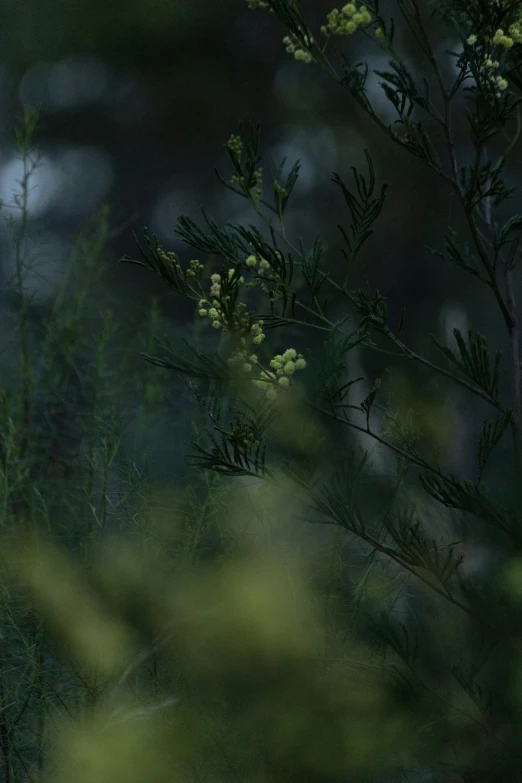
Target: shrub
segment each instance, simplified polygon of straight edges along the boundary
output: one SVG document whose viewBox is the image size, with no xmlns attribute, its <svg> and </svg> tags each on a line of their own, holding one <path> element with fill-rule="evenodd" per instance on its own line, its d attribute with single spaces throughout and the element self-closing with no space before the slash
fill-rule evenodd
<svg viewBox="0 0 522 783">
<path fill-rule="evenodd" d="M 508 401 L 501 387 L 501 353 L 492 356 L 486 336 L 471 327 L 466 335 L 454 328 L 454 346 L 431 339 L 441 359 L 425 358 L 389 325 L 387 302 L 377 289 L 349 289 L 354 262 L 371 237 L 387 196 L 387 184 L 379 183 L 370 150 L 363 170 L 353 166 L 349 182 L 337 172 L 331 177 L 346 202 L 350 223 L 342 227 L 344 270 L 330 263 L 320 235 L 309 248 L 287 236 L 284 216 L 299 173 L 299 161 L 285 173 L 285 160 L 267 182 L 259 153 L 260 127 L 244 122 L 226 144 L 233 173 L 221 183 L 247 201 L 267 230 L 228 224 L 222 228 L 203 212 L 204 228 L 182 215 L 176 231 L 201 257 L 184 263 L 145 229 L 138 260 L 123 258 L 153 271 L 178 295 L 191 299 L 208 332 L 207 346 L 185 340 L 185 351 L 173 350 L 164 336 L 160 350 L 144 352 L 149 364 L 180 374 L 208 422 L 196 429 L 189 460 L 213 485 L 201 508 L 212 515 L 221 539 L 204 559 L 193 546 L 169 548 L 177 524 L 183 527 L 184 504 L 151 525 L 153 535 L 133 544 L 117 539 L 93 562 L 73 566 L 54 543 L 25 536 L 6 545 L 4 560 L 38 598 L 90 691 L 90 708 L 76 728 L 62 726 L 54 736 L 47 769 L 50 780 L 239 780 L 266 781 L 519 780 L 520 759 L 519 621 L 522 409 L 515 275 L 520 256 L 522 217 L 513 211 L 509 167 L 518 138 L 522 16 L 519 2 L 397 2 L 397 19 L 384 17 L 377 2 L 350 3 L 330 13 L 315 38 L 297 0 L 249 0 L 249 7 L 269 11 L 286 25 L 285 50 L 305 67 L 319 66 L 338 82 L 384 134 L 442 179 L 460 206 L 463 223 L 449 229 L 431 255 L 453 263 L 489 286 L 510 341 Z M 381 403 L 383 383 L 379 374 L 362 396 L 350 371 L 350 352 L 358 345 L 378 352 L 391 343 L 398 357 L 408 358 L 494 409 L 481 426 L 473 477 L 458 476 L 441 465 L 438 427 L 407 407 Z M 350 62 L 343 52 L 340 72 L 333 61 L 345 38 L 357 34 L 385 52 L 391 64 L 377 75 L 397 118 L 387 125 L 367 95 L 368 64 Z M 465 570 L 466 554 L 455 537 L 468 521 L 498 556 L 478 575 Z M 486 481 L 491 455 L 510 429 L 514 443 L 505 487 Z M 392 455 L 395 475 L 387 476 L 374 469 L 369 451 L 349 437 L 356 432 L 373 440 Z M 425 77 L 406 64 L 396 32 L 408 26 L 430 71 Z M 432 45 L 429 19 L 447 27 L 457 50 L 439 56 Z M 460 149 L 455 139 L 456 123 L 466 123 L 471 149 Z M 359 323 L 348 329 L 349 306 Z M 319 332 L 324 341 L 319 346 L 308 336 Z"/>
</svg>

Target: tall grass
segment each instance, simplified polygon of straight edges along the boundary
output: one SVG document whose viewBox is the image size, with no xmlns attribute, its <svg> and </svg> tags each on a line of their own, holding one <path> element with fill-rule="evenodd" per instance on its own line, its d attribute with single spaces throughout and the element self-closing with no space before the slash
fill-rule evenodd
<svg viewBox="0 0 522 783">
<path fill-rule="evenodd" d="M 45 263 L 39 259 L 40 237 L 35 237 L 28 198 L 41 157 L 34 145 L 38 113 L 27 109 L 15 134 L 23 172 L 13 203 L 2 205 L 8 211 L 2 235 L 12 267 L 4 269 L 2 297 L 2 368 L 0 384 L 0 518 L 2 537 L 5 547 L 22 535 L 27 546 L 43 537 L 86 567 L 95 560 L 106 538 L 119 529 L 143 541 L 155 536 L 149 513 L 155 491 L 145 453 L 153 446 L 149 433 L 155 429 L 161 409 L 168 405 L 168 390 L 163 369 L 142 366 L 139 350 L 150 350 L 150 342 L 162 319 L 155 300 L 126 328 L 124 306 L 107 288 L 109 209 L 104 207 L 95 214 L 73 243 L 64 270 L 49 307 L 35 301 L 34 281 L 46 275 Z M 16 574 L 15 556 L 2 564 L 2 660 L 0 666 L 0 779 L 5 781 L 42 780 L 45 757 L 44 748 L 50 729 L 61 715 L 74 718 L 93 709 L 106 685 L 94 672 L 81 672 L 73 658 L 56 643 L 38 605 L 39 593 L 31 598 Z M 187 519 L 198 516 L 197 528 L 189 525 L 177 547 L 193 559 L 205 532 L 208 502 L 194 512 L 190 492 L 184 513 Z M 172 443 L 178 465 L 181 442 Z M 212 489 L 201 484 L 199 492 Z"/>
</svg>

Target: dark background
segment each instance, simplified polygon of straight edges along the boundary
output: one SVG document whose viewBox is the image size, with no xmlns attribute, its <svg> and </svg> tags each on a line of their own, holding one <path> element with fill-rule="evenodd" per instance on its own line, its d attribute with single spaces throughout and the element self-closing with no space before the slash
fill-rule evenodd
<svg viewBox="0 0 522 783">
<path fill-rule="evenodd" d="M 3 200 L 10 199 L 20 173 L 13 144 L 13 124 L 23 105 L 39 105 L 42 111 L 37 140 L 44 157 L 31 203 L 34 232 L 42 231 L 46 283 L 33 279 L 35 318 L 40 318 L 52 302 L 54 289 L 71 242 L 91 214 L 104 202 L 111 204 L 114 233 L 111 239 L 107 289 L 127 325 L 126 340 L 133 340 L 134 313 L 154 295 L 160 297 L 163 314 L 182 330 L 193 323 L 191 304 L 175 298 L 152 274 L 116 262 L 124 254 L 136 255 L 132 235 L 148 225 L 168 250 L 176 250 L 183 263 L 197 255 L 173 234 L 177 218 L 183 213 L 200 222 L 200 205 L 216 220 L 259 224 L 240 199 L 226 190 L 213 175 L 213 165 L 225 176 L 231 176 L 224 144 L 244 117 L 260 123 L 265 174 L 287 154 L 289 164 L 299 157 L 303 168 L 286 219 L 288 234 L 309 244 L 320 230 L 329 248 L 327 263 L 331 268 L 343 263 L 338 223 L 348 224 L 348 214 L 340 190 L 329 181 L 333 170 L 350 183 L 350 166 L 362 164 L 364 146 L 371 150 L 379 178 L 390 183 L 388 199 L 377 230 L 363 254 L 352 286 L 364 285 L 365 277 L 389 299 L 390 325 L 396 324 L 403 304 L 407 309 L 403 340 L 414 349 L 444 363 L 429 345 L 428 332 L 449 340 L 452 328 L 473 326 L 487 334 L 493 347 L 507 351 L 503 325 L 490 292 L 469 275 L 428 254 L 426 243 L 440 248 L 449 217 L 458 228 L 459 214 L 444 184 L 372 126 L 345 90 L 312 65 L 298 63 L 285 53 L 282 39 L 287 31 L 273 14 L 248 10 L 244 0 L 199 3 L 141 0 L 119 2 L 31 0 L 3 5 L 0 29 L 0 144 L 0 189 Z M 354 375 L 368 374 L 369 388 L 375 371 L 393 363 L 413 395 L 424 401 L 446 441 L 446 450 L 454 470 L 468 469 L 478 429 L 461 415 L 476 403 L 455 386 L 433 385 L 429 371 L 404 360 L 352 351 L 350 360 Z M 169 474 L 180 452 L 172 446 L 189 435 L 188 419 L 179 408 L 166 431 L 166 418 L 150 432 L 160 469 Z M 368 38 L 358 34 L 343 41 L 343 51 L 353 60 L 363 57 L 376 68 L 387 64 Z M 332 6 L 326 2 L 302 3 L 305 15 L 316 34 Z M 0 282 L 6 282 L 10 267 L 10 252 L 4 229 L 1 239 Z M 412 68 L 424 72 L 427 66 L 398 26 Z M 433 41 L 437 52 L 456 44 L 447 32 L 433 28 Z M 462 125 L 458 150 L 466 153 L 466 132 Z M 382 113 L 391 119 L 383 97 L 378 99 Z M 190 406 L 189 397 L 181 395 L 177 404 Z M 378 78 L 371 77 L 378 96 Z"/>
</svg>

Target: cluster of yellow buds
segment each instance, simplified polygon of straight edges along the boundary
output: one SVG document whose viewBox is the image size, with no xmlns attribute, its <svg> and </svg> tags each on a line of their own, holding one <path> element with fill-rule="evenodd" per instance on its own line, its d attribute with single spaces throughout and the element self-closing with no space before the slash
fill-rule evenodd
<svg viewBox="0 0 522 783">
<path fill-rule="evenodd" d="M 241 339 L 242 348 L 231 356 L 227 361 L 228 365 L 246 374 L 252 373 L 257 369 L 257 378 L 252 379 L 252 385 L 266 392 L 267 399 L 274 400 L 277 395 L 277 387 L 288 389 L 290 385 L 290 379 L 296 371 L 306 368 L 306 360 L 292 348 L 287 349 L 282 355 L 276 355 L 270 362 L 271 371 L 264 369 L 260 363 L 256 354 L 248 354 L 246 340 Z"/>
<path fill-rule="evenodd" d="M 509 84 L 507 80 L 501 76 L 495 76 L 494 79 L 494 84 L 497 90 L 496 95 L 497 97 L 501 97 L 501 93 L 508 88 Z"/>
<path fill-rule="evenodd" d="M 174 287 L 176 290 L 186 292 L 187 288 L 192 288 L 190 282 L 199 282 L 199 277 L 201 270 L 205 267 L 197 260 L 192 260 L 188 269 L 185 271 L 182 267 L 177 254 L 173 251 L 166 252 L 164 249 L 158 246 L 156 249 L 157 255 L 157 263 L 152 267 L 157 274 L 165 280 L 169 286 Z"/>
<path fill-rule="evenodd" d="M 230 299 L 230 295 L 224 296 L 222 292 L 223 279 L 221 274 L 216 273 L 211 275 L 210 295 L 208 299 L 200 299 L 198 306 L 199 316 L 210 319 L 213 327 L 218 329 L 226 325 L 229 330 L 245 334 L 249 331 L 249 336 L 255 344 L 259 344 L 266 338 L 262 331 L 263 321 L 253 324 L 246 310 L 248 306 L 243 302 L 238 302 L 235 306 L 233 314 L 229 313 L 225 317 L 224 304 Z M 270 291 L 269 283 L 278 279 L 278 274 L 272 270 L 271 266 L 267 259 L 251 254 L 245 259 L 245 266 L 251 271 L 261 273 L 260 279 L 246 283 L 243 275 L 236 276 L 231 285 L 244 285 L 246 289 L 260 284 L 262 292 L 269 294 L 271 303 L 276 300 L 278 294 Z M 197 277 L 203 266 L 199 261 L 191 261 L 187 275 Z M 236 268 L 228 270 L 229 286 L 231 280 L 236 273 Z M 282 261 L 282 255 L 280 251 L 276 251 L 278 258 Z M 175 263 L 179 265 L 177 260 L 173 259 Z"/>
<path fill-rule="evenodd" d="M 211 275 L 210 298 L 199 300 L 199 316 L 204 317 L 209 317 L 214 328 L 218 329 L 227 324 L 229 328 L 244 334 L 246 330 L 250 331 L 250 336 L 255 344 L 259 344 L 266 338 L 262 331 L 263 321 L 259 322 L 250 326 L 251 321 L 246 311 L 247 305 L 242 302 L 236 303 L 232 321 L 229 315 L 227 320 L 223 311 L 223 305 L 231 296 L 222 296 L 222 276 L 216 273 Z M 247 268 L 253 271 L 257 268 L 267 280 L 275 280 L 278 276 L 271 271 L 270 263 L 262 257 L 258 260 L 252 253 L 245 261 Z M 258 282 L 246 283 L 243 274 L 235 279 L 232 283 L 244 285 L 246 289 L 256 285 Z M 228 269 L 229 282 L 234 275 L 237 269 Z M 265 292 L 269 292 L 267 284 L 261 281 L 261 289 Z M 275 297 L 271 294 L 270 298 L 272 302 Z"/>
<path fill-rule="evenodd" d="M 287 189 L 282 186 L 277 180 L 274 180 L 273 185 L 274 189 L 278 194 L 281 198 L 285 198 L 288 194 L 288 193 Z"/>
<path fill-rule="evenodd" d="M 254 201 L 258 204 L 260 200 L 262 192 L 262 167 L 258 167 L 254 172 L 253 177 L 254 182 L 253 185 L 253 193 Z M 241 188 L 246 189 L 247 185 L 246 177 L 235 174 L 231 178 L 231 183 L 239 185 Z"/>
<path fill-rule="evenodd" d="M 487 77 L 492 87 L 495 91 L 496 97 L 500 98 L 502 93 L 508 88 L 509 84 L 505 78 L 498 74 L 493 73 L 501 66 L 498 60 L 493 60 L 489 57 L 484 60 L 484 69 L 488 72 Z"/>
<path fill-rule="evenodd" d="M 211 307 L 208 300 L 202 298 L 199 302 L 199 315 L 202 317 L 208 317 L 211 321 L 213 327 L 219 329 L 222 325 L 223 316 L 221 302 L 215 297 L 219 297 L 221 293 L 221 277 L 218 273 L 211 276 L 211 287 L 210 289 L 211 297 L 213 297 Z"/>
<path fill-rule="evenodd" d="M 208 302 L 202 298 L 199 303 L 199 315 L 202 317 L 209 317 L 214 328 L 219 329 L 222 324 L 220 318 L 220 310 L 218 302 L 214 302 L 212 307 L 208 307 Z M 217 303 L 218 307 L 215 306 Z"/>
<path fill-rule="evenodd" d="M 186 272 L 186 277 L 197 278 L 200 272 L 204 269 L 204 265 L 200 263 L 198 259 L 190 260 L 190 265 Z"/>
<path fill-rule="evenodd" d="M 247 0 L 247 4 L 249 9 L 253 10 L 258 8 L 260 9 L 264 9 L 268 8 L 271 13 L 275 13 L 273 9 L 265 0 Z"/>
<path fill-rule="evenodd" d="M 491 40 L 493 44 L 502 46 L 506 49 L 510 49 L 516 43 L 522 43 L 522 17 L 509 27 L 507 35 L 501 27 L 497 30 Z"/>
<path fill-rule="evenodd" d="M 232 134 L 228 140 L 226 144 L 226 148 L 230 151 L 234 158 L 239 159 L 241 155 L 242 151 L 242 142 L 240 137 L 236 135 Z"/>
<path fill-rule="evenodd" d="M 500 67 L 500 62 L 497 60 L 493 60 L 489 57 L 484 60 L 484 67 L 488 72 L 488 79 L 495 90 L 496 97 L 500 97 L 502 92 L 508 88 L 508 81 L 500 75 L 496 75 L 492 73 Z M 471 34 L 467 40 L 468 45 L 473 45 L 476 43 L 477 37 Z"/>
<path fill-rule="evenodd" d="M 312 56 L 308 49 L 303 49 L 299 41 L 295 37 L 294 35 L 288 35 L 283 38 L 283 42 L 285 45 L 286 52 L 293 55 L 296 60 L 308 63 L 312 61 Z M 313 36 L 303 35 L 307 48 L 311 47 L 314 42 Z"/>
<path fill-rule="evenodd" d="M 223 301 L 227 301 L 229 296 L 222 298 L 222 278 L 220 274 L 216 273 L 211 276 L 211 285 L 210 289 L 211 303 L 204 298 L 199 301 L 199 308 L 198 312 L 201 317 L 209 317 L 214 328 L 218 329 L 225 324 L 226 320 L 222 305 Z M 248 324 L 248 318 L 243 316 L 242 312 L 246 307 L 245 303 L 240 303 L 235 307 L 237 319 L 233 324 L 238 329 Z M 229 269 L 228 273 L 229 281 L 235 273 L 235 269 Z M 240 276 L 236 282 L 241 283 L 245 282 L 243 276 Z"/>
<path fill-rule="evenodd" d="M 260 256 L 259 264 L 259 268 L 261 272 L 265 273 L 269 273 L 270 265 L 268 261 L 264 258 Z M 252 255 L 248 256 L 245 262 L 247 266 L 251 269 L 256 269 L 258 261 L 255 255 L 251 254 Z M 275 274 L 273 277 L 275 278 Z"/>
<path fill-rule="evenodd" d="M 267 399 L 273 400 L 277 397 L 276 384 L 284 389 L 290 387 L 290 378 L 298 370 L 303 370 L 306 366 L 306 362 L 302 354 L 297 354 L 294 348 L 289 348 L 283 354 L 276 355 L 270 362 L 270 366 L 273 370 L 262 370 L 260 374 L 260 378 L 252 381 L 256 387 L 266 391 Z"/>
<path fill-rule="evenodd" d="M 221 292 L 221 277 L 218 273 L 211 275 L 211 287 L 210 291 L 212 296 L 219 297 Z"/>
<path fill-rule="evenodd" d="M 275 371 L 277 376 L 290 376 L 294 374 L 296 370 L 300 370 L 306 368 L 306 362 L 304 359 L 302 354 L 297 354 L 294 348 L 289 348 L 281 355 L 277 355 L 271 360 L 270 365 Z"/>
<path fill-rule="evenodd" d="M 250 373 L 258 362 L 257 355 L 253 354 L 248 355 L 247 350 L 243 346 L 243 349 L 232 354 L 232 356 L 227 360 L 227 364 L 231 367 L 240 367 L 241 370 L 246 373 Z M 242 344 L 246 347 L 246 340 L 242 339 Z"/>
<path fill-rule="evenodd" d="M 182 273 L 182 269 L 178 258 L 176 253 L 172 251 L 166 252 L 161 248 L 158 248 L 158 255 L 164 264 L 175 266 L 180 274 Z"/>
<path fill-rule="evenodd" d="M 262 272 L 265 277 L 271 280 L 276 280 L 276 275 L 271 270 L 269 262 L 264 258 L 260 256 L 259 263 L 259 271 Z M 245 263 L 252 270 L 256 269 L 258 262 L 258 260 L 254 254 L 248 256 Z M 266 283 L 261 283 L 261 290 L 265 293 L 267 293 L 269 289 Z"/>
<path fill-rule="evenodd" d="M 260 257 L 258 270 L 263 276 L 260 285 L 261 290 L 265 293 L 270 293 L 270 290 L 268 283 L 263 281 L 267 280 L 274 281 L 279 277 L 276 272 L 272 271 L 270 264 L 265 258 Z M 248 268 L 252 270 L 257 269 L 258 260 L 256 256 L 252 254 L 253 255 L 248 256 L 245 262 Z M 275 301 L 277 297 L 273 292 L 270 295 L 270 301 Z M 277 258 L 282 259 L 281 251 L 276 251 Z"/>
<path fill-rule="evenodd" d="M 264 323 L 262 320 L 258 320 L 258 324 L 253 324 L 251 328 L 252 340 L 254 344 L 260 344 L 264 341 L 265 335 L 262 330 Z"/>
<path fill-rule="evenodd" d="M 327 16 L 328 25 L 321 26 L 320 30 L 325 35 L 352 35 L 359 27 L 370 24 L 372 18 L 368 9 L 362 5 L 358 9 L 355 3 L 350 2 L 344 6 L 341 10 L 333 9 Z"/>
<path fill-rule="evenodd" d="M 257 378 L 252 379 L 253 385 L 266 391 L 267 398 L 273 400 L 277 397 L 276 387 L 287 388 L 290 384 L 290 378 L 297 371 L 306 368 L 306 360 L 292 348 L 287 349 L 283 354 L 277 355 L 270 361 L 270 370 L 264 369 L 252 349 L 254 345 L 260 345 L 266 338 L 263 330 L 264 322 L 260 319 L 253 323 L 252 318 L 246 311 L 247 305 L 241 301 L 235 305 L 233 318 L 226 317 L 223 306 L 229 297 L 222 294 L 223 274 L 214 273 L 210 279 L 210 298 L 199 300 L 199 315 L 210 319 L 212 326 L 217 329 L 223 327 L 238 334 L 240 338 L 240 348 L 227 360 L 229 366 L 247 374 L 257 370 Z M 272 269 L 267 259 L 251 254 L 245 260 L 245 266 L 252 271 L 262 272 L 268 279 L 275 280 L 277 275 Z M 243 276 L 236 277 L 234 283 L 243 284 L 247 287 L 253 284 L 246 284 Z M 236 269 L 228 269 L 229 281 L 236 273 Z M 262 290 L 268 290 L 266 283 L 261 283 Z M 280 251 L 276 251 L 280 259 L 282 259 Z"/>
<path fill-rule="evenodd" d="M 225 145 L 228 150 L 239 167 L 241 155 L 243 150 L 243 146 L 241 138 L 237 135 L 232 134 Z M 254 172 L 253 177 L 253 190 L 255 203 L 259 203 L 261 197 L 262 187 L 262 167 L 258 167 Z M 231 184 L 238 184 L 244 191 L 247 186 L 247 181 L 245 177 L 241 175 L 235 174 L 231 177 Z"/>
<path fill-rule="evenodd" d="M 502 28 L 497 29 L 495 33 L 489 40 L 490 44 L 508 49 L 512 48 L 516 43 L 522 43 L 522 15 L 517 21 L 510 25 L 507 35 Z M 509 87 L 509 82 L 502 75 L 493 73 L 500 67 L 500 61 L 488 56 L 484 61 L 484 67 L 488 74 L 488 78 L 494 90 L 497 97 L 500 98 L 502 94 Z M 466 41 L 469 46 L 476 46 L 478 39 L 477 35 L 471 34 Z"/>
<path fill-rule="evenodd" d="M 520 13 L 518 18 L 510 25 L 506 32 L 503 28 L 498 28 L 489 40 L 494 46 L 500 46 L 506 49 L 510 49 L 516 44 L 522 43 L 522 13 Z M 477 35 L 471 34 L 467 40 L 468 45 L 472 46 L 476 44 L 478 39 Z"/>
<path fill-rule="evenodd" d="M 520 13 L 519 17 L 514 23 L 510 25 L 509 30 L 509 35 L 515 43 L 522 43 L 522 13 Z"/>
</svg>

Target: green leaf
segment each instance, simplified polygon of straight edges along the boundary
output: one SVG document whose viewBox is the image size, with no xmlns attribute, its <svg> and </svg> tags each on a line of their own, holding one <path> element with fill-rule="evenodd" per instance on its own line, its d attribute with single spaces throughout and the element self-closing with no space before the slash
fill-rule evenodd
<svg viewBox="0 0 522 783">
<path fill-rule="evenodd" d="M 176 254 L 172 252 L 168 254 L 162 249 L 155 234 L 150 234 L 147 226 L 143 230 L 148 251 L 144 250 L 138 241 L 135 233 L 133 233 L 134 239 L 144 261 L 136 260 L 126 255 L 120 259 L 121 262 L 130 263 L 142 266 L 152 271 L 166 282 L 168 286 L 179 294 L 186 296 L 188 291 L 183 272 L 178 258 Z"/>
<path fill-rule="evenodd" d="M 460 355 L 460 359 L 449 347 L 443 345 L 430 333 L 430 338 L 444 355 L 467 376 L 486 392 L 494 401 L 498 400 L 500 376 L 499 371 L 499 364 L 503 353 L 495 352 L 494 365 L 490 369 L 490 357 L 486 337 L 473 329 L 468 330 L 468 347 L 459 329 L 453 328 L 453 333 L 457 342 Z"/>
<path fill-rule="evenodd" d="M 424 489 L 435 499 L 447 507 L 460 509 L 471 513 L 508 533 L 511 531 L 514 517 L 511 509 L 498 510 L 485 496 L 485 488 L 482 483 L 478 485 L 466 479 L 458 480 L 452 473 L 449 477 L 426 474 L 419 474 L 419 478 Z"/>
<path fill-rule="evenodd" d="M 230 230 L 219 228 L 215 222 L 207 216 L 202 208 L 203 217 L 210 229 L 210 234 L 205 234 L 190 218 L 183 216 L 179 217 L 175 231 L 189 245 L 205 253 L 222 257 L 231 265 L 241 264 L 249 254 L 248 247 L 243 244 L 232 226 Z"/>
<path fill-rule="evenodd" d="M 351 167 L 355 184 L 355 191 L 349 189 L 340 176 L 334 172 L 331 179 L 335 184 L 341 187 L 351 215 L 350 237 L 342 226 L 338 225 L 348 248 L 348 253 L 342 251 L 347 263 L 353 263 L 362 246 L 373 232 L 373 225 L 383 209 L 387 187 L 387 183 L 383 183 L 376 195 L 376 183 L 374 167 L 368 150 L 364 150 L 368 168 L 367 178 L 359 172 L 355 166 Z"/>
<path fill-rule="evenodd" d="M 189 458 L 193 466 L 230 476 L 252 476 L 259 477 L 272 476 L 266 465 L 266 455 L 267 445 L 265 433 L 277 414 L 272 402 L 264 401 L 256 409 L 245 403 L 245 410 L 231 409 L 235 416 L 234 420 L 227 426 L 223 424 L 220 412 L 213 409 L 213 430 L 206 433 L 211 445 L 207 448 L 199 443 L 190 444 L 194 454 Z"/>
<path fill-rule="evenodd" d="M 385 326 L 387 322 L 387 302 L 386 298 L 382 296 L 378 290 L 374 291 L 370 290 L 367 292 L 361 289 L 358 289 L 352 292 L 352 299 L 355 308 L 363 317 L 362 326 L 368 323 L 374 323 L 379 326 Z"/>
<path fill-rule="evenodd" d="M 365 399 L 361 402 L 361 406 L 362 411 L 366 413 L 366 425 L 369 430 L 369 420 L 371 409 L 381 385 L 381 379 L 377 378 L 374 383 L 372 389 Z"/>
<path fill-rule="evenodd" d="M 346 372 L 346 354 L 364 340 L 366 336 L 366 330 L 357 329 L 347 334 L 341 334 L 337 332 L 331 332 L 324 344 L 324 349 L 322 353 L 320 369 L 316 376 L 316 388 L 311 394 L 330 403 L 335 403 L 337 407 L 346 407 L 338 404 L 343 401 L 349 388 L 354 384 L 365 379 L 361 377 L 346 381 L 342 380 Z"/>
<path fill-rule="evenodd" d="M 445 235 L 445 253 L 441 253 L 431 248 L 428 248 L 432 253 L 452 262 L 474 275 L 482 279 L 476 255 L 472 254 L 467 244 L 462 248 L 459 242 L 456 231 L 450 228 Z"/>
<path fill-rule="evenodd" d="M 286 156 L 280 164 L 274 176 L 274 198 L 276 211 L 281 219 L 283 215 L 287 204 L 293 189 L 297 181 L 300 167 L 300 160 L 297 160 L 283 183 L 283 171 L 286 161 Z"/>
<path fill-rule="evenodd" d="M 463 562 L 463 556 L 454 554 L 454 544 L 438 543 L 432 539 L 428 539 L 421 525 L 421 521 L 414 507 L 410 505 L 401 509 L 389 511 L 385 517 L 384 522 L 386 529 L 400 549 L 403 558 L 410 566 L 427 570 L 437 578 L 445 586 Z"/>
<path fill-rule="evenodd" d="M 402 142 L 406 149 L 427 163 L 437 172 L 441 171 L 440 161 L 436 150 L 429 135 L 425 130 L 421 122 L 413 122 L 409 117 L 405 117 L 402 121 L 405 132 L 405 140 Z"/>
<path fill-rule="evenodd" d="M 196 358 L 196 362 L 184 358 L 178 355 L 172 353 L 168 356 L 159 357 L 150 355 L 146 353 L 140 353 L 144 358 L 151 363 L 157 366 L 178 371 L 183 375 L 193 378 L 199 378 L 207 380 L 216 380 L 220 382 L 224 382 L 228 379 L 230 374 L 228 366 L 219 356 L 215 355 L 211 358 L 200 352 L 195 346 L 191 344 L 184 338 L 181 338 Z"/>
<path fill-rule="evenodd" d="M 504 407 L 497 415 L 493 422 L 488 420 L 484 421 L 481 435 L 478 446 L 478 459 L 479 475 L 478 480 L 480 481 L 487 462 L 494 448 L 501 438 L 512 418 L 512 410 Z"/>
<path fill-rule="evenodd" d="M 315 238 L 312 250 L 302 254 L 301 268 L 310 292 L 314 298 L 316 297 L 325 281 L 325 277 L 318 278 L 318 270 L 325 253 L 325 248 L 319 234 Z"/>
</svg>

